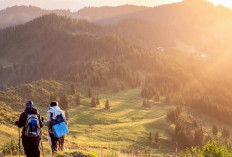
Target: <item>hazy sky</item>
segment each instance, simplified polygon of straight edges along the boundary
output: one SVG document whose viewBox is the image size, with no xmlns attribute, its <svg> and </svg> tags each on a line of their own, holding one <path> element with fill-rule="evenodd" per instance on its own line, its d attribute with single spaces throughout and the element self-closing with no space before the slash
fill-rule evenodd
<svg viewBox="0 0 232 157">
<path fill-rule="evenodd" d="M 69 9 L 73 11 L 75 11 L 86 6 L 114 6 L 126 4 L 142 5 L 147 6 L 154 6 L 162 4 L 175 2 L 182 1 L 180 0 L 0 0 L 0 9 L 3 9 L 10 6 L 19 5 L 28 5 L 37 6 L 42 8 L 51 9 Z M 232 0 L 210 0 L 208 1 L 212 1 L 216 4 L 222 4 L 232 8 Z"/>
</svg>

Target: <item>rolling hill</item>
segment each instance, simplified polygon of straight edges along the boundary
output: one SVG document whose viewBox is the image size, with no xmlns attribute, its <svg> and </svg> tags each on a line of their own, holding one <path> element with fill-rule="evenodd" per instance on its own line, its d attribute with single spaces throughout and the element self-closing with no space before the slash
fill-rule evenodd
<svg viewBox="0 0 232 157">
<path fill-rule="evenodd" d="M 41 16 L 48 14 L 54 13 L 58 15 L 65 15 L 67 16 L 71 14 L 71 12 L 67 10 L 47 10 L 36 7 L 30 6 L 13 6 L 0 11 L 0 20 L 1 18 L 0 29 L 1 29 L 12 26 L 23 24 Z"/>
<path fill-rule="evenodd" d="M 125 57 L 134 55 L 138 56 L 140 52 L 139 52 L 138 48 L 134 47 L 128 42 L 124 41 L 113 35 L 107 32 L 100 26 L 89 23 L 85 20 L 76 20 L 51 14 L 52 15 L 46 15 L 24 25 L 21 25 L 14 28 L 9 28 L 5 29 L 0 32 L 0 46 L 2 50 L 0 53 L 2 57 L 0 62 L 2 63 L 1 75 L 3 79 L 2 83 L 6 82 L 6 77 L 10 78 L 7 83 L 26 82 L 39 79 L 52 77 L 55 78 L 62 78 L 66 75 L 74 73 L 80 72 L 84 75 L 88 75 L 87 70 L 93 71 L 92 66 L 97 64 L 102 72 L 101 77 L 108 77 L 109 70 L 107 66 L 100 66 L 107 64 L 111 61 L 115 62 L 118 60 L 124 58 L 120 63 L 128 62 Z M 99 65 L 98 62 L 102 62 Z M 131 64 L 129 65 L 133 66 L 135 65 Z"/>
<path fill-rule="evenodd" d="M 40 16 L 33 20 L 18 26 L 5 28 L 0 31 L 0 86 L 1 90 L 0 95 L 0 113 L 4 116 L 0 116 L 1 127 L 0 132 L 0 138 L 4 143 L 9 141 L 7 132 L 13 133 L 12 138 L 16 139 L 16 129 L 12 125 L 17 114 L 23 110 L 23 105 L 27 99 L 34 99 L 42 115 L 46 115 L 47 105 L 54 95 L 58 97 L 66 94 L 69 105 L 68 112 L 70 116 L 70 133 L 66 139 L 68 151 L 82 150 L 110 156 L 117 154 L 124 155 L 135 154 L 173 153 L 177 147 L 180 151 L 191 145 L 203 144 L 210 139 L 218 140 L 220 144 L 230 145 L 232 140 L 228 138 L 227 143 L 222 132 L 225 127 L 230 129 L 232 112 L 231 105 L 232 101 L 231 62 L 232 56 L 231 52 L 232 48 L 230 43 L 232 31 L 230 31 L 232 11 L 223 7 L 215 7 L 210 2 L 187 0 L 183 2 L 151 8 L 147 8 L 131 6 L 92 8 L 86 8 L 74 15 L 60 16 L 53 14 Z M 159 143 L 152 144 L 148 142 L 150 131 L 152 135 L 159 133 Z M 81 106 L 76 106 L 76 95 L 70 92 L 70 86 L 80 94 L 81 100 Z M 100 105 L 94 108 L 90 104 L 92 97 L 99 97 Z M 110 101 L 111 111 L 105 111 L 104 106 L 107 97 Z M 216 136 L 212 134 L 212 124 L 218 126 L 219 132 Z M 74 19 L 79 14 L 96 23 L 91 23 L 86 20 Z M 184 109 L 178 115 L 175 110 L 176 105 Z M 173 121 L 168 118 L 166 113 L 173 113 Z M 90 89 L 93 96 L 87 96 Z M 141 104 L 149 103 L 148 107 Z M 112 10 L 112 14 L 106 13 Z"/>
<path fill-rule="evenodd" d="M 129 36 L 131 41 L 132 40 L 138 41 L 144 45 L 154 48 L 154 47 L 167 46 L 168 43 L 173 45 L 179 42 L 186 44 L 189 48 L 189 51 L 199 51 L 205 53 L 212 52 L 210 53 L 215 53 L 219 51 L 228 51 L 232 49 L 230 43 L 228 42 L 232 33 L 230 29 L 231 23 L 232 12 L 230 9 L 220 6 L 215 7 L 212 3 L 201 0 L 193 1 L 195 0 L 187 0 L 177 3 L 164 5 L 152 8 L 146 7 L 140 7 L 127 5 L 115 7 L 94 7 L 84 8 L 74 13 L 64 10 L 55 10 L 53 11 L 40 9 L 35 7 L 23 7 L 25 6 L 17 7 L 17 6 L 1 11 L 3 22 L 1 22 L 2 25 L 13 18 L 15 23 L 13 26 L 27 22 L 45 14 L 54 13 L 58 15 L 65 15 L 74 19 L 80 19 L 84 18 L 92 22 L 103 25 L 112 25 L 112 29 L 109 31 L 114 31 L 115 33 L 123 36 L 123 38 Z M 134 24 L 130 21 L 137 20 Z M 23 16 L 26 20 L 21 20 Z M 26 17 L 30 15 L 30 18 Z M 21 21 L 25 22 L 17 22 Z M 167 43 L 165 43 L 166 39 Z"/>
<path fill-rule="evenodd" d="M 91 22 L 107 19 L 119 16 L 120 15 L 124 15 L 130 13 L 136 12 L 138 11 L 148 9 L 145 7 L 141 7 L 129 5 L 122 5 L 124 6 L 112 7 L 101 7 L 97 8 L 97 7 L 84 8 L 80 10 L 77 12 L 72 12 L 68 10 L 52 10 L 42 9 L 37 7 L 31 6 L 15 6 L 4 9 L 0 11 L 0 17 L 1 21 L 0 25 L 0 29 L 17 26 L 17 25 L 24 24 L 37 18 L 41 16 L 50 14 L 52 13 L 61 16 L 66 16 L 71 17 L 75 19 L 86 19 Z"/>
<path fill-rule="evenodd" d="M 141 33 L 138 30 L 143 30 L 144 36 L 141 37 L 142 32 L 139 37 L 140 37 L 150 44 L 151 42 L 156 43 L 157 38 L 161 38 L 165 37 L 166 40 L 171 40 L 175 43 L 178 41 L 184 42 L 192 47 L 192 49 L 197 49 L 203 52 L 207 52 L 216 53 L 219 51 L 229 52 L 232 49 L 228 41 L 231 36 L 231 30 L 227 28 L 232 25 L 231 20 L 232 16 L 232 10 L 221 6 L 214 6 L 212 3 L 201 0 L 193 1 L 195 0 L 187 0 L 182 2 L 160 6 L 154 8 L 150 8 L 141 11 L 123 15 L 105 20 L 97 22 L 100 24 L 109 25 L 113 25 L 113 30 L 120 31 L 127 34 L 130 32 L 130 36 L 138 40 L 137 34 L 132 31 L 131 28 L 138 27 L 136 32 Z M 127 27 L 123 21 L 128 21 L 128 19 L 135 19 L 139 21 L 135 25 L 131 25 Z M 166 34 L 162 34 L 164 31 L 160 29 L 164 29 Z M 145 24 L 141 21 L 146 21 L 146 24 Z M 156 34 L 152 33 L 156 30 Z M 151 32 L 150 36 L 147 32 Z M 150 38 L 144 38 L 148 36 Z"/>
<path fill-rule="evenodd" d="M 116 17 L 125 15 L 130 14 L 141 11 L 148 9 L 150 7 L 144 7 L 129 5 L 121 5 L 123 6 L 111 7 L 106 6 L 104 7 L 87 7 L 79 10 L 78 12 L 74 13 L 74 17 L 78 17 L 86 19 L 91 22 L 95 22 L 102 21 L 109 19 L 115 18 Z"/>
</svg>

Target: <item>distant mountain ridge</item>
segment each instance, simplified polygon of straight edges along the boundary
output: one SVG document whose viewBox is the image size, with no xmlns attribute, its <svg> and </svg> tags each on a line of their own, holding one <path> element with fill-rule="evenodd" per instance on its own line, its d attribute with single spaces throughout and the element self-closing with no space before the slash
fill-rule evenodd
<svg viewBox="0 0 232 157">
<path fill-rule="evenodd" d="M 129 14 L 121 15 L 117 17 L 96 21 L 96 23 L 103 25 L 111 25 L 112 27 L 111 31 L 115 31 L 123 36 L 140 40 L 144 44 L 148 43 L 151 45 L 155 45 L 155 42 L 160 39 L 168 40 L 174 36 L 175 40 L 183 41 L 188 44 L 192 46 L 207 52 L 213 52 L 224 51 L 229 52 L 232 48 L 230 42 L 229 42 L 232 35 L 231 26 L 232 28 L 232 10 L 221 6 L 214 6 L 212 3 L 201 0 L 186 0 L 179 3 L 169 4 L 152 8 L 150 8 Z M 128 19 L 133 19 L 138 21 L 136 23 L 128 22 Z M 124 24 L 126 20 L 128 24 Z M 145 20 L 147 24 L 143 24 Z M 136 35 L 141 34 L 138 36 Z"/>
<path fill-rule="evenodd" d="M 1 20 L 0 25 L 0 29 L 2 29 L 8 27 L 26 23 L 38 17 L 49 14 L 53 13 L 57 15 L 71 17 L 77 19 L 81 18 L 82 19 L 86 19 L 91 22 L 93 22 L 111 18 L 135 12 L 142 10 L 147 9 L 147 7 L 143 7 L 128 5 L 122 5 L 124 6 L 112 7 L 98 7 L 100 8 L 94 7 L 87 7 L 82 9 L 77 12 L 72 12 L 68 10 L 50 10 L 42 9 L 38 7 L 30 6 L 15 6 L 4 9 L 0 11 L 0 18 Z"/>
<path fill-rule="evenodd" d="M 72 13 L 68 10 L 48 10 L 42 9 L 38 7 L 30 6 L 13 6 L 0 11 L 0 18 L 1 20 L 0 25 L 0 29 L 12 26 L 17 26 L 15 25 L 23 24 L 32 20 L 38 17 L 48 14 L 54 13 L 58 15 L 66 15 L 68 16 Z"/>
<path fill-rule="evenodd" d="M 153 8 L 136 8 L 136 6 L 106 7 L 101 7 L 109 12 L 112 8 L 117 10 L 109 16 L 114 17 L 109 19 L 109 25 L 103 26 L 88 22 L 87 20 L 76 20 L 78 14 L 60 10 L 55 14 L 66 15 L 66 17 L 58 16 L 53 14 L 40 17 L 25 24 L 12 28 L 6 28 L 0 32 L 0 70 L 2 85 L 9 84 L 15 84 L 23 82 L 28 82 L 40 79 L 52 77 L 57 78 L 69 74 L 68 72 L 77 73 L 83 70 L 86 65 L 82 62 L 88 63 L 97 60 L 103 60 L 107 59 L 107 67 L 110 59 L 115 60 L 115 56 L 123 55 L 125 60 L 125 56 L 135 55 L 137 50 L 144 52 L 145 49 L 154 52 L 160 47 L 166 50 L 171 49 L 177 49 L 182 51 L 191 53 L 197 51 L 207 54 L 211 54 L 222 55 L 217 52 L 230 52 L 232 48 L 230 43 L 232 34 L 230 27 L 232 27 L 232 10 L 222 7 L 215 7 L 213 4 L 199 0 L 195 2 L 190 0 L 179 3 L 171 4 Z M 85 8 L 82 12 L 82 16 L 87 15 L 95 16 L 90 10 L 101 10 L 101 8 Z M 117 9 L 126 8 L 131 8 L 135 7 L 130 13 L 117 16 L 119 13 Z M 182 46 L 177 43 L 184 45 L 189 48 L 183 50 Z M 18 81 L 6 79 L 8 78 L 17 78 Z M 60 60 L 58 66 L 54 60 Z M 22 70 L 27 75 L 21 75 Z M 91 20 L 97 19 L 100 14 Z M 36 73 L 33 72 L 39 69 L 40 70 Z M 29 70 L 24 70 L 26 66 Z M 11 71 L 16 70 L 18 73 Z M 45 11 L 43 13 L 49 13 Z M 139 57 L 133 57 L 138 59 Z"/>
<path fill-rule="evenodd" d="M 123 6 L 111 7 L 107 6 L 99 7 L 86 7 L 82 9 L 75 13 L 75 15 L 79 17 L 84 18 L 91 22 L 95 22 L 104 20 L 116 17 L 141 11 L 142 11 L 150 8 L 148 7 L 141 6 L 127 5 L 121 5 Z"/>
<path fill-rule="evenodd" d="M 129 5 L 125 5 L 113 7 L 108 6 L 98 7 L 86 7 L 76 12 L 72 12 L 68 10 L 47 10 L 32 6 L 16 6 L 10 7 L 0 11 L 0 17 L 1 21 L 0 25 L 0 29 L 5 28 L 10 26 L 14 26 L 28 22 L 40 16 L 53 13 L 59 15 L 71 17 L 77 19 L 87 19 L 88 21 L 103 25 L 115 24 L 126 19 L 139 19 L 152 21 L 164 24 L 170 24 L 175 25 L 181 20 L 189 20 L 184 22 L 183 24 L 191 23 L 195 24 L 200 22 L 204 24 L 213 20 L 221 20 L 217 18 L 223 17 L 223 19 L 232 17 L 232 10 L 228 8 L 221 6 L 214 6 L 212 3 L 201 0 L 185 0 L 185 1 L 177 3 L 158 6 L 153 8 L 149 7 Z M 212 16 L 208 16 L 208 12 L 212 12 Z M 195 21 L 192 21 L 192 16 Z"/>
</svg>

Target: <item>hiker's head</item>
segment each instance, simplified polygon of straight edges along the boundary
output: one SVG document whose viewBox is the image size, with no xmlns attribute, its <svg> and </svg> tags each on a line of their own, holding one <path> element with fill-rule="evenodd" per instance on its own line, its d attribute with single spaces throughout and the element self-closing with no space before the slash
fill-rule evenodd
<svg viewBox="0 0 232 157">
<path fill-rule="evenodd" d="M 33 107 L 33 101 L 29 100 L 26 102 L 26 109 L 32 109 Z"/>
<path fill-rule="evenodd" d="M 50 105 L 50 107 L 58 106 L 58 102 L 56 101 L 52 101 Z"/>
</svg>

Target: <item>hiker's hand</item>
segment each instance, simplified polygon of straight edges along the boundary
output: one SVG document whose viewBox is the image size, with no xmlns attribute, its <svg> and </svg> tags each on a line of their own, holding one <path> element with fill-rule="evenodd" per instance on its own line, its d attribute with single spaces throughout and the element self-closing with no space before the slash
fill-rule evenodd
<svg viewBox="0 0 232 157">
<path fill-rule="evenodd" d="M 18 126 L 19 122 L 20 121 L 16 121 L 15 120 L 14 125 Z"/>
</svg>

